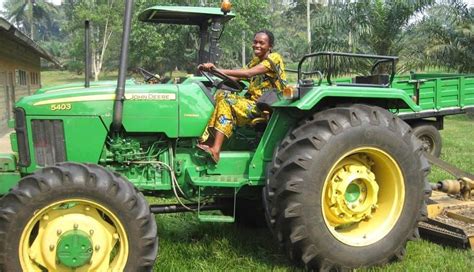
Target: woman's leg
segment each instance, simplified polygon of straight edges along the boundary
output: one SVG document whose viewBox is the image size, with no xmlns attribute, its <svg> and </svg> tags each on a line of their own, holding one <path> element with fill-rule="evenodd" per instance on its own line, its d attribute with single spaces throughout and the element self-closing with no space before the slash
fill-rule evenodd
<svg viewBox="0 0 474 272">
<path fill-rule="evenodd" d="M 254 101 L 232 94 L 220 94 L 216 96 L 216 107 L 208 124 L 209 129 L 214 128 L 214 141 L 211 146 L 201 145 L 199 147 L 209 152 L 212 156 L 214 161 L 218 161 L 220 157 L 219 155 L 221 150 L 222 145 L 226 137 L 229 138 L 232 134 L 234 125 L 242 126 L 245 125 L 258 115 Z"/>
<path fill-rule="evenodd" d="M 221 92 L 215 96 L 216 104 L 214 111 L 208 123 L 207 134 L 210 134 L 212 130 L 214 140 L 212 141 L 211 139 L 207 140 L 202 144 L 198 145 L 198 147 L 210 153 L 216 163 L 219 159 L 219 155 L 222 145 L 224 141 L 225 137 L 230 137 L 232 134 L 233 126 L 235 122 L 235 119 L 233 115 L 231 105 L 237 100 L 236 96 L 232 94 L 228 94 Z"/>
</svg>

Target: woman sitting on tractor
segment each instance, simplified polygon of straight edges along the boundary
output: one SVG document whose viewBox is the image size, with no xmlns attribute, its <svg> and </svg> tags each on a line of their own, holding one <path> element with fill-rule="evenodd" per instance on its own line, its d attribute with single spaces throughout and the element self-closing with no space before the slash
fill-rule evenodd
<svg viewBox="0 0 474 272">
<path fill-rule="evenodd" d="M 266 92 L 276 88 L 281 92 L 285 86 L 286 82 L 286 75 L 284 69 L 284 64 L 281 56 L 277 53 L 272 52 L 272 48 L 274 44 L 274 36 L 269 30 L 262 30 L 255 33 L 252 46 L 255 57 L 248 64 L 247 68 L 230 70 L 224 69 L 217 69 L 213 63 L 205 63 L 198 66 L 199 70 L 208 71 L 215 70 L 234 79 L 249 79 L 249 84 L 248 91 L 245 97 L 226 91 L 219 91 L 215 97 L 216 105 L 213 113 L 208 123 L 208 127 L 209 131 L 204 131 L 203 140 L 209 134 L 213 134 L 214 141 L 208 145 L 204 144 L 210 140 L 196 146 L 205 151 L 216 164 L 219 160 L 221 147 L 224 141 L 225 137 L 229 138 L 233 132 L 234 126 L 243 126 L 250 123 L 252 119 L 261 116 L 261 112 L 256 105 L 258 99 Z"/>
</svg>

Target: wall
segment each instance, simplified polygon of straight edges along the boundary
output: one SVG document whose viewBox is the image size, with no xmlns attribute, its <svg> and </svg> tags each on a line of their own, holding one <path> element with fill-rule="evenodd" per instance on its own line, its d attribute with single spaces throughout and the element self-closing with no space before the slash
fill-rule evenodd
<svg viewBox="0 0 474 272">
<path fill-rule="evenodd" d="M 21 97 L 29 95 L 39 88 L 41 83 L 40 70 L 40 57 L 34 53 L 34 51 L 28 47 L 17 43 L 11 40 L 9 36 L 6 32 L 0 31 L 0 118 L 0 137 L 7 132 L 7 120 L 12 117 L 12 112 L 14 105 Z"/>
</svg>

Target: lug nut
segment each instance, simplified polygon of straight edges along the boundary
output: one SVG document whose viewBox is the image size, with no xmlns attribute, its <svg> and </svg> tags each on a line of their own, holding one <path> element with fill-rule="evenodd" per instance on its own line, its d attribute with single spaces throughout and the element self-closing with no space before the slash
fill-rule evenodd
<svg viewBox="0 0 474 272">
<path fill-rule="evenodd" d="M 100 249 L 100 245 L 96 245 L 95 248 L 96 252 L 97 251 Z"/>
<path fill-rule="evenodd" d="M 76 222 L 73 226 L 74 229 L 78 229 L 78 224 Z"/>
<path fill-rule="evenodd" d="M 55 247 L 53 244 L 50 244 L 49 248 L 51 252 L 52 251 L 53 251 Z"/>
<path fill-rule="evenodd" d="M 58 236 L 61 235 L 62 231 L 63 230 L 59 229 L 58 228 L 57 233 Z"/>
</svg>

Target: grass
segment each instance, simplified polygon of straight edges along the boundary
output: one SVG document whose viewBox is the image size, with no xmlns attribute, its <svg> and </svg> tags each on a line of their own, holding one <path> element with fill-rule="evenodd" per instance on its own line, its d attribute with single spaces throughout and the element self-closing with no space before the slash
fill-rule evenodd
<svg viewBox="0 0 474 272">
<path fill-rule="evenodd" d="M 278 271 L 301 271 L 302 268 L 294 267 L 281 252 L 267 228 L 257 229 L 247 228 L 233 224 L 200 223 L 193 214 L 176 214 L 172 215 L 156 215 L 160 245 L 160 252 L 153 271 Z M 462 250 L 443 246 L 424 240 L 408 242 L 406 255 L 404 261 L 392 263 L 386 266 L 359 270 L 366 271 L 471 271 L 474 264 L 474 253 L 470 250 Z M 445 128 L 441 132 L 443 139 L 442 159 L 451 163 L 466 171 L 474 172 L 474 143 L 470 136 L 474 122 L 474 118 L 466 116 L 446 117 Z M 432 182 L 451 177 L 438 169 L 434 168 L 429 177 Z M 163 203 L 169 199 L 149 198 L 152 203 Z"/>
<path fill-rule="evenodd" d="M 303 269 L 293 266 L 281 252 L 267 229 L 254 229 L 238 226 L 234 224 L 200 223 L 194 214 L 174 214 L 170 215 L 156 215 L 160 248 L 159 255 L 155 264 L 154 271 L 300 271 Z M 407 253 L 404 260 L 381 267 L 359 270 L 362 271 L 471 271 L 474 266 L 474 256 L 473 251 L 456 249 L 442 246 L 423 240 L 409 242 L 407 246 Z M 441 158 L 468 172 L 474 173 L 474 142 L 471 137 L 474 123 L 474 117 L 462 116 L 446 117 L 445 128 L 441 133 L 443 138 L 443 148 Z M 44 86 L 69 83 L 75 81 L 83 81 L 83 76 L 64 72 L 51 71 L 42 73 Z M 452 177 L 434 167 L 429 177 L 432 182 Z M 167 199 L 148 197 L 149 203 L 159 203 L 174 202 L 174 199 Z M 106 75 L 106 79 L 116 79 L 116 75 Z"/>
</svg>

